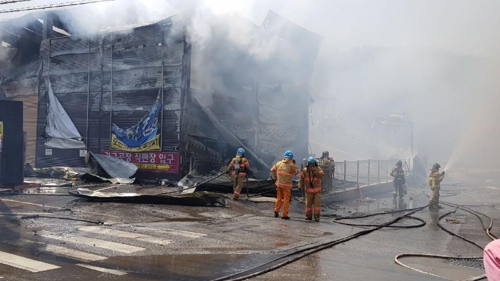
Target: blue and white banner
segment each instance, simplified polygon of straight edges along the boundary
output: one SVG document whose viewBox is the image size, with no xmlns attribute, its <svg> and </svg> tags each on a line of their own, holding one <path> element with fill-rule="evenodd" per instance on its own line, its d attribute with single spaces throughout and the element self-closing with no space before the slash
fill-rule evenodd
<svg viewBox="0 0 500 281">
<path fill-rule="evenodd" d="M 159 118 L 161 115 L 162 104 L 161 99 L 161 90 L 160 88 L 156 101 L 148 113 L 134 126 L 126 128 L 121 128 L 114 124 L 112 126 L 111 145 L 111 149 L 126 151 L 133 151 L 137 152 L 146 151 L 161 150 L 159 126 L 162 124 Z"/>
</svg>

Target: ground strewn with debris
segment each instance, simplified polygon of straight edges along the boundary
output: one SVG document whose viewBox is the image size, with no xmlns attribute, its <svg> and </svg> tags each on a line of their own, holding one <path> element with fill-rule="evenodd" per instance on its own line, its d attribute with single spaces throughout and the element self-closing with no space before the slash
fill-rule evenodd
<svg viewBox="0 0 500 281">
<path fill-rule="evenodd" d="M 290 222 L 273 217 L 273 204 L 265 201 L 258 203 L 245 200 L 245 196 L 239 201 L 228 200 L 227 207 L 188 206 L 157 204 L 142 204 L 111 202 L 90 202 L 84 199 L 67 196 L 20 194 L 0 195 L 0 238 L 0 276 L 7 280 L 82 280 L 91 278 L 103 280 L 211 280 L 246 270 L 304 248 L 345 237 L 370 228 L 340 225 L 333 222 L 335 216 L 354 216 L 392 210 L 416 208 L 427 204 L 427 187 L 413 187 L 403 200 L 394 201 L 390 193 L 374 197 L 373 203 L 354 200 L 323 206 L 323 217 L 319 223 L 304 221 L 304 204 L 295 198 L 292 202 Z M 440 280 L 394 264 L 394 256 L 404 253 L 423 253 L 460 256 L 482 256 L 481 250 L 437 228 L 436 222 L 439 216 L 454 209 L 446 206 L 437 213 L 425 209 L 413 215 L 426 221 L 425 227 L 411 229 L 393 229 L 385 228 L 310 255 L 270 272 L 257 276 L 254 280 L 298 280 L 302 279 L 317 280 Z M 499 195 L 498 190 L 488 186 L 443 186 L 442 200 L 449 202 L 472 206 L 474 210 L 499 218 L 496 202 Z M 415 268 L 454 280 L 485 274 L 479 261 L 404 258 L 403 262 Z M 470 214 L 459 211 L 440 221 L 450 230 L 485 246 L 490 240 L 485 234 L 478 220 Z M 355 221 L 362 224 L 381 223 L 393 220 L 398 214 L 389 214 Z M 500 233 L 500 227 L 494 225 L 491 233 Z M 399 225 L 413 224 L 412 220 L 402 220 Z"/>
</svg>

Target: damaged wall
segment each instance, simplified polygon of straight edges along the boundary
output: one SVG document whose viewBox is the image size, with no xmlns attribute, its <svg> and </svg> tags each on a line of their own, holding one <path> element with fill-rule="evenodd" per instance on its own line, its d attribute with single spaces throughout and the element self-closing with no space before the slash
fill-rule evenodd
<svg viewBox="0 0 500 281">
<path fill-rule="evenodd" d="M 84 166 L 84 160 L 79 150 L 55 149 L 46 152 L 45 139 L 42 134 L 45 130 L 47 107 L 47 86 L 44 81 L 49 78 L 55 95 L 65 109 L 87 145 L 88 150 L 98 153 L 110 149 L 110 130 L 112 122 L 121 127 L 134 126 L 149 110 L 157 98 L 159 89 L 163 89 L 163 109 L 161 151 L 180 152 L 180 127 L 182 98 L 187 88 L 188 78 L 185 69 L 188 65 L 189 57 L 189 48 L 185 43 L 183 30 L 174 31 L 173 17 L 156 24 L 98 35 L 91 38 L 81 37 L 72 37 L 44 40 L 41 45 L 41 55 L 43 63 L 42 82 L 40 86 L 40 100 L 38 114 L 38 130 L 36 167 L 65 166 Z"/>
</svg>

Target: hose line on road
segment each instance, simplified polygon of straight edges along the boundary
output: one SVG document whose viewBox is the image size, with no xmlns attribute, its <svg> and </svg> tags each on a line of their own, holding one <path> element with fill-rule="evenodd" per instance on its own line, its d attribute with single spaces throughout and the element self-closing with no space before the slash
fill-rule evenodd
<svg viewBox="0 0 500 281">
<path fill-rule="evenodd" d="M 462 257 L 450 256 L 431 254 L 424 254 L 420 253 L 414 254 L 409 253 L 407 254 L 403 254 L 397 255 L 394 259 L 395 263 L 405 268 L 428 275 L 448 280 L 454 280 L 418 269 L 405 264 L 400 261 L 401 258 L 410 257 L 422 257 L 429 258 L 448 259 L 471 260 L 475 260 L 482 259 L 482 256 L 470 257 Z M 472 241 L 464 237 L 449 230 L 443 226 L 440 222 L 442 219 L 452 214 L 456 213 L 457 209 L 462 209 L 457 205 L 454 211 L 449 212 L 444 214 L 439 217 L 437 221 L 437 225 L 443 230 L 451 235 L 459 238 L 483 250 L 483 247 Z M 472 277 L 466 281 L 473 281 L 485 279 L 487 275 L 480 275 L 482 276 Z M 456 204 L 441 202 L 442 204 L 447 205 L 454 205 Z"/>
<path fill-rule="evenodd" d="M 354 217 L 342 217 L 334 219 L 335 223 L 352 226 L 369 227 L 375 227 L 370 229 L 361 231 L 349 236 L 336 240 L 307 247 L 287 254 L 246 270 L 212 280 L 213 281 L 233 280 L 232 281 L 244 280 L 258 276 L 277 269 L 289 264 L 309 255 L 368 234 L 383 228 L 415 228 L 424 226 L 426 224 L 424 220 L 415 217 L 411 215 L 428 207 L 428 205 L 417 208 L 384 212 Z M 444 202 L 440 202 L 444 205 L 455 207 L 455 210 L 447 213 L 439 217 L 437 223 L 439 227 L 451 235 L 455 236 L 481 249 L 483 249 L 480 245 L 468 239 L 445 228 L 440 222 L 444 218 L 454 213 L 459 209 L 463 210 L 477 217 L 481 222 L 483 228 L 492 240 L 495 236 L 490 233 L 492 226 L 492 218 L 486 215 L 452 203 Z M 408 266 L 400 261 L 401 258 L 410 257 L 418 257 L 448 259 L 469 260 L 473 260 L 482 259 L 482 257 L 459 257 L 420 253 L 417 254 L 405 253 L 396 256 L 394 260 L 396 264 L 411 270 L 436 277 L 451 280 L 444 277 Z M 359 219 L 376 216 L 398 213 L 402 213 L 406 213 L 391 221 L 381 224 L 354 224 L 343 222 L 340 220 Z M 419 221 L 419 224 L 411 225 L 392 225 L 404 219 L 413 219 Z M 467 279 L 467 281 L 473 281 L 485 279 L 487 275 L 483 275 Z M 481 215 L 490 218 L 490 225 L 486 227 Z"/>
<path fill-rule="evenodd" d="M 390 221 L 376 226 L 376 227 L 358 232 L 354 234 L 340 239 L 327 242 L 297 250 L 252 268 L 226 276 L 211 280 L 215 281 L 233 280 L 232 281 L 244 280 L 258 276 L 277 269 L 296 261 L 302 258 L 325 249 L 330 248 L 336 245 L 341 244 L 365 235 L 369 234 L 382 228 L 391 226 L 392 224 L 396 223 L 405 218 L 414 218 L 410 216 L 428 206 L 417 208 L 411 210 L 407 213 L 396 218 Z M 383 212 L 378 215 L 384 214 Z"/>
</svg>

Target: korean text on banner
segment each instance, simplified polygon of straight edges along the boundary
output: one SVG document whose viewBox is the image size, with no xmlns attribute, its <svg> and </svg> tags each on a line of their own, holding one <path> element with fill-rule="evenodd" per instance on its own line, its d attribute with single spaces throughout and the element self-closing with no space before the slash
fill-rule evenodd
<svg viewBox="0 0 500 281">
<path fill-rule="evenodd" d="M 144 171 L 162 172 L 173 173 L 179 173 L 180 169 L 180 154 L 177 152 L 135 152 L 113 151 L 102 150 L 101 153 L 102 154 L 121 159 L 125 161 L 129 162 L 137 166 L 139 170 Z"/>
</svg>

